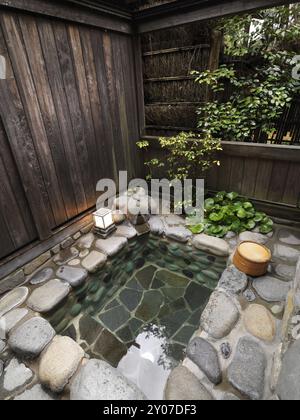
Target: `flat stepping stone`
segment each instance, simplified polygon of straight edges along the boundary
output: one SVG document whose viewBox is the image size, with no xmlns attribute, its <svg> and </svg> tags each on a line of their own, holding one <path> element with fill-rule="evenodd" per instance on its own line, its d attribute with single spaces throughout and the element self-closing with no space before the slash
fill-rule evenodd
<svg viewBox="0 0 300 420">
<path fill-rule="evenodd" d="M 102 252 L 110 257 L 112 257 L 119 253 L 128 243 L 128 239 L 121 237 L 110 237 L 110 238 L 103 240 L 105 239 L 100 239 L 96 241 L 96 248 Z"/>
<path fill-rule="evenodd" d="M 218 357 L 218 354 L 216 350 L 210 343 L 205 340 L 201 338 L 197 337 L 190 342 L 187 349 L 187 354 L 188 358 L 192 360 L 208 378 L 213 384 L 217 385 L 222 382 L 222 374 Z"/>
<path fill-rule="evenodd" d="M 274 249 L 274 257 L 286 262 L 293 263 L 297 263 L 298 260 L 300 256 L 300 251 L 285 245 L 277 244 Z"/>
<path fill-rule="evenodd" d="M 49 323 L 49 322 L 42 318 L 36 317 L 29 320 L 12 332 L 9 338 L 8 344 L 11 349 L 16 353 L 23 357 L 31 359 L 36 358 L 44 349 L 50 342 L 56 334 L 54 330 Z"/>
<path fill-rule="evenodd" d="M 13 399 L 16 401 L 53 401 L 57 400 L 57 397 L 49 392 L 45 391 L 42 386 L 39 384 L 32 387 L 32 388 L 25 391 L 21 394 Z"/>
<path fill-rule="evenodd" d="M 283 264 L 277 264 L 275 268 L 275 273 L 279 276 L 287 280 L 288 281 L 293 281 L 296 275 L 296 267 Z"/>
<path fill-rule="evenodd" d="M 239 341 L 234 358 L 228 370 L 228 377 L 230 384 L 244 395 L 252 400 L 262 400 L 264 395 L 265 377 L 265 373 L 267 365 L 267 359 L 263 349 L 256 341 L 248 337 L 243 337 Z"/>
<path fill-rule="evenodd" d="M 70 248 L 68 248 L 59 252 L 58 254 L 54 256 L 53 261 L 59 266 L 67 264 L 67 263 L 75 258 L 77 258 L 79 254 L 79 251 L 74 247 Z"/>
<path fill-rule="evenodd" d="M 71 286 L 57 279 L 55 279 L 50 281 L 46 284 L 35 290 L 30 297 L 26 305 L 34 311 L 42 313 L 47 313 L 53 309 L 61 302 L 66 298 L 71 290 Z"/>
<path fill-rule="evenodd" d="M 116 400 L 129 401 L 145 400 L 146 399 L 142 392 L 132 383 L 127 380 L 123 375 L 104 361 L 96 360 L 91 360 L 83 367 L 82 367 L 75 379 L 72 383 L 71 388 L 70 399 L 73 401 L 99 401 L 108 400 L 112 401 Z"/>
<path fill-rule="evenodd" d="M 200 401 L 210 401 L 214 399 L 208 390 L 201 383 L 186 367 L 180 365 L 172 371 L 169 377 L 165 390 L 165 400 L 172 401 L 193 401 L 191 400 Z"/>
<path fill-rule="evenodd" d="M 26 300 L 28 296 L 29 292 L 28 288 L 26 287 L 19 287 L 6 294 L 0 301 L 0 317 L 1 317 L 13 309 L 23 304 Z"/>
<path fill-rule="evenodd" d="M 96 239 L 94 234 L 92 233 L 86 234 L 88 235 L 83 236 L 77 241 L 76 246 L 81 249 L 90 249 L 92 246 L 95 240 Z"/>
<path fill-rule="evenodd" d="M 271 342 L 274 340 L 276 333 L 276 323 L 274 318 L 270 312 L 263 306 L 259 305 L 250 305 L 246 310 L 244 314 L 244 323 L 246 328 L 249 333 L 258 338 L 265 341 Z"/>
<path fill-rule="evenodd" d="M 74 288 L 81 286 L 84 283 L 88 276 L 88 271 L 84 269 L 67 266 L 63 266 L 56 272 L 56 276 L 60 279 L 66 282 L 71 286 Z"/>
<path fill-rule="evenodd" d="M 39 367 L 39 379 L 44 386 L 50 389 L 53 393 L 58 393 L 62 392 L 69 381 L 76 372 L 80 363 L 84 356 L 84 352 L 78 344 L 69 337 L 62 337 L 56 336 L 41 357 Z"/>
<path fill-rule="evenodd" d="M 26 384 L 30 382 L 33 377 L 33 372 L 29 369 L 23 364 L 19 363 L 17 359 L 12 359 L 8 366 L 4 369 L 4 379 L 3 386 L 4 390 L 8 392 L 12 392 L 18 389 Z"/>
<path fill-rule="evenodd" d="M 207 306 L 202 315 L 201 320 L 201 327 L 211 336 L 216 339 L 221 339 L 228 335 L 232 330 L 238 321 L 240 316 L 238 308 L 235 304 L 228 296 L 221 292 L 214 292 Z"/>
<path fill-rule="evenodd" d="M 34 285 L 38 285 L 44 283 L 54 277 L 54 270 L 51 268 L 44 268 L 36 273 L 31 279 L 30 282 L 30 284 Z"/>
<path fill-rule="evenodd" d="M 25 308 L 20 308 L 22 309 L 16 309 L 9 312 L 0 319 L 0 331 L 2 331 L 3 332 L 5 336 L 23 319 L 29 314 L 29 310 Z"/>
<path fill-rule="evenodd" d="M 280 241 L 281 242 L 288 245 L 295 246 L 300 246 L 300 233 L 290 230 L 285 229 L 281 229 L 279 233 L 278 237 Z"/>
<path fill-rule="evenodd" d="M 136 229 L 131 226 L 122 225 L 124 226 L 119 226 L 116 231 L 114 236 L 124 237 L 128 239 L 129 240 L 134 238 L 137 236 L 137 232 Z"/>
<path fill-rule="evenodd" d="M 164 224 L 162 220 L 159 216 L 152 216 L 149 221 L 150 230 L 153 235 L 160 236 L 164 233 Z"/>
<path fill-rule="evenodd" d="M 299 341 L 294 342 L 286 353 L 283 359 L 282 369 L 281 371 L 277 388 L 277 394 L 281 401 L 300 401 L 300 362 L 299 364 L 300 357 L 300 339 Z"/>
<path fill-rule="evenodd" d="M 186 224 L 186 220 L 178 215 L 170 215 L 165 218 L 165 222 L 166 222 L 168 226 L 172 227 L 181 226 L 185 226 Z"/>
<path fill-rule="evenodd" d="M 267 236 L 259 233 L 251 232 L 247 232 L 244 232 L 239 235 L 239 242 L 254 242 L 263 245 L 267 244 L 268 241 L 269 243 L 270 238 Z"/>
<path fill-rule="evenodd" d="M 235 266 L 230 266 L 230 267 L 226 269 L 223 273 L 218 285 L 219 288 L 223 288 L 224 289 L 228 292 L 235 294 L 238 294 L 245 291 L 247 289 L 248 283 L 248 279 L 247 275 L 238 270 Z"/>
<path fill-rule="evenodd" d="M 107 256 L 104 254 L 96 251 L 92 251 L 88 256 L 84 258 L 82 262 L 82 266 L 89 272 L 91 273 L 95 273 L 96 272 L 106 264 L 107 260 Z"/>
<path fill-rule="evenodd" d="M 266 276 L 257 279 L 253 281 L 253 287 L 259 296 L 263 299 L 268 302 L 281 302 L 286 301 L 286 298 L 289 292 L 291 287 L 291 283 L 286 283 L 288 282 L 281 281 L 276 278 L 270 276 Z"/>
<path fill-rule="evenodd" d="M 187 241 L 193 236 L 191 232 L 187 229 L 184 227 L 181 226 L 177 227 L 168 227 L 165 232 L 166 236 L 170 239 L 173 240 L 183 243 L 189 242 Z"/>
<path fill-rule="evenodd" d="M 195 235 L 193 242 L 194 247 L 197 249 L 209 252 L 217 256 L 229 256 L 230 254 L 230 247 L 228 243 L 224 240 L 219 238 L 212 237 L 205 234 Z"/>
</svg>

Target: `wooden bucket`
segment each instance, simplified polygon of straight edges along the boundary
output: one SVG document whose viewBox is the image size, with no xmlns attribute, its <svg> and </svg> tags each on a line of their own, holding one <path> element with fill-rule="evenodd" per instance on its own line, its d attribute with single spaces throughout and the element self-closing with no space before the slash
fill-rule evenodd
<svg viewBox="0 0 300 420">
<path fill-rule="evenodd" d="M 267 273 L 269 264 L 270 264 L 272 256 L 271 251 L 266 247 L 262 245 L 258 244 L 254 242 L 244 242 L 240 244 L 235 253 L 233 261 L 234 265 L 242 272 L 250 276 L 255 277 L 259 277 L 264 275 Z"/>
</svg>

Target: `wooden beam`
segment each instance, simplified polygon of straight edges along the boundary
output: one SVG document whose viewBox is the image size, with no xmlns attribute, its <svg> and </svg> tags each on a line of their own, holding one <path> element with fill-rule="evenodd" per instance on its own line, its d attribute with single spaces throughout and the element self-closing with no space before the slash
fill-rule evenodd
<svg viewBox="0 0 300 420">
<path fill-rule="evenodd" d="M 294 162 L 300 162 L 300 146 L 271 145 L 267 144 L 252 143 L 234 142 L 223 141 L 222 144 L 223 150 L 221 153 L 224 155 L 240 157 L 255 158 L 265 159 Z M 156 136 L 144 136 L 143 139 L 149 141 L 151 147 L 155 148 L 159 148 L 158 137 Z"/>
<path fill-rule="evenodd" d="M 130 15 L 126 18 L 110 14 L 109 11 L 104 9 L 92 10 L 90 8 L 74 4 L 67 5 L 61 2 L 50 0 L 52 1 L 42 0 L 0 0 L 0 7 L 4 9 L 10 9 L 27 12 L 49 17 L 57 18 L 86 25 L 108 30 L 129 34 L 133 33 L 132 26 L 132 19 Z"/>
<path fill-rule="evenodd" d="M 191 0 L 178 4 L 177 2 L 166 5 L 159 6 L 148 11 L 138 13 L 135 17 L 136 28 L 139 33 L 144 33 L 173 27 L 200 21 L 228 16 L 237 14 L 250 12 L 254 10 L 279 6 L 286 5 L 288 1 L 280 0 L 233 0 L 229 1 L 221 0 Z M 291 0 L 288 3 L 299 3 L 299 0 Z"/>
</svg>

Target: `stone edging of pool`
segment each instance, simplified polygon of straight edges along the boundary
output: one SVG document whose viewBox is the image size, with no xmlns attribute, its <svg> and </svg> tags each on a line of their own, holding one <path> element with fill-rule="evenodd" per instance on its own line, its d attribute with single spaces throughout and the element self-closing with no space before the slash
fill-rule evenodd
<svg viewBox="0 0 300 420">
<path fill-rule="evenodd" d="M 299 394 L 300 384 L 300 371 L 298 391 L 289 381 L 289 374 L 299 354 L 299 327 L 300 319 L 296 316 L 300 308 L 299 288 L 300 284 L 300 262 L 295 269 L 300 253 L 300 241 L 297 233 L 282 227 L 277 227 L 273 236 L 247 232 L 239 236 L 228 234 L 225 240 L 209 237 L 205 235 L 193 235 L 185 228 L 183 219 L 177 216 L 155 216 L 150 219 L 151 233 L 184 243 L 189 243 L 197 248 L 221 256 L 229 256 L 229 263 L 201 318 L 200 328 L 193 337 L 187 350 L 187 356 L 183 363 L 171 373 L 165 392 L 165 399 L 191 400 L 212 399 L 222 400 L 231 399 L 289 399 Z M 84 282 L 89 272 L 93 273 L 106 263 L 107 258 L 118 253 L 136 234 L 132 226 L 123 223 L 118 229 L 112 240 L 107 242 L 99 241 L 96 251 L 89 251 L 96 239 L 90 231 L 91 226 L 67 240 L 50 254 L 45 254 L 26 266 L 24 270 L 26 283 L 34 279 L 36 287 L 30 297 L 27 286 L 15 288 L 0 300 L 0 326 L 4 327 L 5 337 L 0 338 L 0 355 L 13 351 L 14 357 L 6 364 L 0 361 L 0 375 L 1 399 L 112 399 L 137 400 L 145 398 L 139 390 L 105 362 L 98 360 L 88 360 L 80 346 L 70 338 L 57 336 L 51 326 L 42 316 L 66 297 L 71 290 Z M 274 256 L 269 275 L 259 279 L 250 279 L 231 266 L 231 256 L 239 241 L 255 240 L 271 247 Z M 53 278 L 53 274 L 47 266 L 51 260 L 61 267 L 78 259 L 81 267 L 72 269 L 58 269 L 59 278 Z M 109 379 L 110 387 L 99 389 L 99 376 L 105 381 Z M 113 391 L 114 387 L 118 387 L 118 396 Z"/>
</svg>

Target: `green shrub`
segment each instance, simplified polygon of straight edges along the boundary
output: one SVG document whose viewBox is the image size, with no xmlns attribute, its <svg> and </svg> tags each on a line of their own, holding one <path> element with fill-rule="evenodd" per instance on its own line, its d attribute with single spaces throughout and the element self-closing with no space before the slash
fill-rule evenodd
<svg viewBox="0 0 300 420">
<path fill-rule="evenodd" d="M 218 193 L 214 196 L 205 200 L 205 216 L 204 220 L 200 220 L 196 214 L 193 215 L 187 218 L 187 221 L 189 228 L 194 234 L 205 233 L 209 235 L 222 238 L 229 232 L 233 232 L 239 234 L 245 231 L 251 231 L 258 227 L 260 233 L 267 234 L 273 231 L 273 221 L 264 213 L 257 211 L 252 203 L 245 198 L 241 197 L 238 193 L 233 192 L 229 193 L 223 191 Z"/>
</svg>

